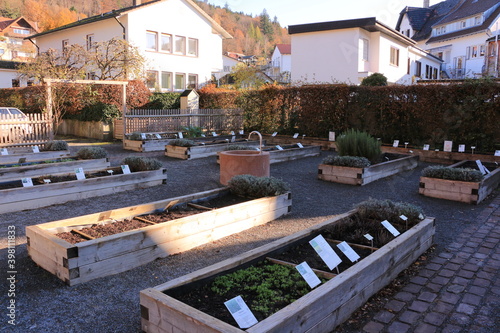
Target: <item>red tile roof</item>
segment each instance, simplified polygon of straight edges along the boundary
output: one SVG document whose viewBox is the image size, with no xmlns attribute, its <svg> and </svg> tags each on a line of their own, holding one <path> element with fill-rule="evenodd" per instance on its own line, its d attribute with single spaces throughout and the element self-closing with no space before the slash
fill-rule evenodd
<svg viewBox="0 0 500 333">
<path fill-rule="evenodd" d="M 282 55 L 285 54 L 291 54 L 291 44 L 277 44 L 276 46 Z"/>
</svg>

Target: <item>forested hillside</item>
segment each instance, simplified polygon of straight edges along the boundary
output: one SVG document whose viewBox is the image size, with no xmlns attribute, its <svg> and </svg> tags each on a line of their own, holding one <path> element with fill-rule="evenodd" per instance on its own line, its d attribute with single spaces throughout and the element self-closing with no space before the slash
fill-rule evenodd
<svg viewBox="0 0 500 333">
<path fill-rule="evenodd" d="M 225 40 L 223 46 L 223 52 L 231 51 L 248 55 L 269 56 L 273 49 L 275 44 L 282 43 L 289 43 L 289 37 L 286 29 L 281 27 L 276 17 L 271 19 L 264 8 L 259 16 L 254 17 L 241 13 L 234 12 L 228 7 L 223 8 L 211 5 L 204 1 L 194 1 L 234 37 L 233 39 Z M 133 0 L 0 0 L 0 16 L 15 18 L 22 16 L 37 24 L 41 31 L 55 28 L 72 22 L 76 20 L 132 5 Z M 149 1 L 143 0 L 143 4 Z"/>
</svg>

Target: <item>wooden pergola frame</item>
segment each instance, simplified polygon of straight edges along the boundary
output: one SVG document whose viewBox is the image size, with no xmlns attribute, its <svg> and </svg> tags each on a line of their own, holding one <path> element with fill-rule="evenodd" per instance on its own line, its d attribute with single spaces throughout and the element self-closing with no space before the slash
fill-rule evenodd
<svg viewBox="0 0 500 333">
<path fill-rule="evenodd" d="M 128 85 L 128 81 L 94 80 L 75 80 L 53 79 L 44 79 L 47 89 L 47 97 L 46 106 L 49 119 L 53 120 L 53 114 L 52 87 L 52 83 L 58 83 L 81 84 L 97 84 L 106 85 L 104 84 L 113 85 L 122 85 L 122 114 L 125 123 L 125 115 L 127 110 L 126 101 L 126 86 Z M 51 121 L 50 125 L 50 139 L 53 140 L 53 121 Z M 124 130 L 125 132 L 125 125 Z"/>
</svg>

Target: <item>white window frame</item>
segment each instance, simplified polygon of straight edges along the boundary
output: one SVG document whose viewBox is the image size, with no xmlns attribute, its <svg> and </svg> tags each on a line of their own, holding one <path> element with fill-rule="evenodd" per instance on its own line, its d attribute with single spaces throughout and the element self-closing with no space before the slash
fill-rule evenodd
<svg viewBox="0 0 500 333">
<path fill-rule="evenodd" d="M 368 61 L 369 59 L 369 43 L 368 39 L 364 38 L 361 38 L 360 42 L 360 46 L 362 47 L 361 53 L 360 51 L 361 59 L 363 61 Z"/>
<path fill-rule="evenodd" d="M 30 29 L 22 28 L 13 28 L 13 32 L 17 34 L 25 35 L 29 35 L 30 33 Z"/>
<path fill-rule="evenodd" d="M 161 72 L 161 89 L 171 91 L 172 89 L 172 82 L 173 74 L 172 72 L 162 71 Z M 169 77 L 169 78 L 165 80 L 165 76 L 168 75 Z"/>
<path fill-rule="evenodd" d="M 184 36 L 175 35 L 174 40 L 174 52 L 175 54 L 184 55 L 186 54 L 186 37 Z"/>
<path fill-rule="evenodd" d="M 399 67 L 400 59 L 399 60 L 400 54 L 400 50 L 397 48 L 393 46 L 390 46 L 390 65 L 397 67 Z"/>
<path fill-rule="evenodd" d="M 153 51 L 158 51 L 158 32 L 148 30 L 147 32 L 146 30 L 146 50 Z M 150 45 L 150 42 L 153 42 L 154 40 L 154 45 Z M 153 39 L 150 38 L 153 37 Z"/>
<path fill-rule="evenodd" d="M 156 70 L 147 70 L 146 75 L 146 86 L 150 89 L 156 89 L 158 82 L 158 71 Z"/>
<path fill-rule="evenodd" d="M 176 73 L 175 76 L 174 89 L 177 90 L 185 90 L 186 88 L 186 75 L 183 73 Z M 178 80 L 178 78 L 182 79 L 182 82 L 180 82 L 181 87 L 179 87 Z"/>
<path fill-rule="evenodd" d="M 188 87 L 190 89 L 197 89 L 198 87 L 198 75 L 196 74 L 188 74 L 187 88 Z M 194 84 L 191 83 L 191 79 L 194 78 Z"/>
<path fill-rule="evenodd" d="M 88 50 L 92 49 L 94 42 L 94 34 L 90 34 L 86 35 L 86 44 L 87 50 Z"/>
<path fill-rule="evenodd" d="M 194 57 L 198 57 L 198 48 L 199 44 L 198 39 L 192 38 L 188 38 L 187 41 L 187 55 L 190 56 Z M 190 44 L 193 43 L 194 43 L 194 45 Z"/>
<path fill-rule="evenodd" d="M 160 46 L 160 51 L 163 52 L 168 53 L 172 53 L 173 49 L 173 38 L 172 34 L 162 33 L 160 39 L 161 37 Z M 164 43 L 165 38 L 169 40 L 169 43 Z M 167 48 L 165 47 L 164 49 L 164 45 L 169 45 L 169 47 Z"/>
</svg>

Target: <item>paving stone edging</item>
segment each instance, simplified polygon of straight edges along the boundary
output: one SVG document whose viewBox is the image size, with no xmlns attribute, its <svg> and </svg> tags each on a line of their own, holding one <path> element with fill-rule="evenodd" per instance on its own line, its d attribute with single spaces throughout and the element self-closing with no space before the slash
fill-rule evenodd
<svg viewBox="0 0 500 333">
<path fill-rule="evenodd" d="M 500 324 L 500 196 L 497 196 L 490 205 L 481 212 L 475 223 L 466 229 L 440 253 L 430 260 L 406 286 L 384 305 L 384 309 L 380 311 L 363 327 L 363 331 L 368 333 L 389 332 L 402 333 L 420 332 L 424 333 L 441 332 L 498 332 Z"/>
</svg>

